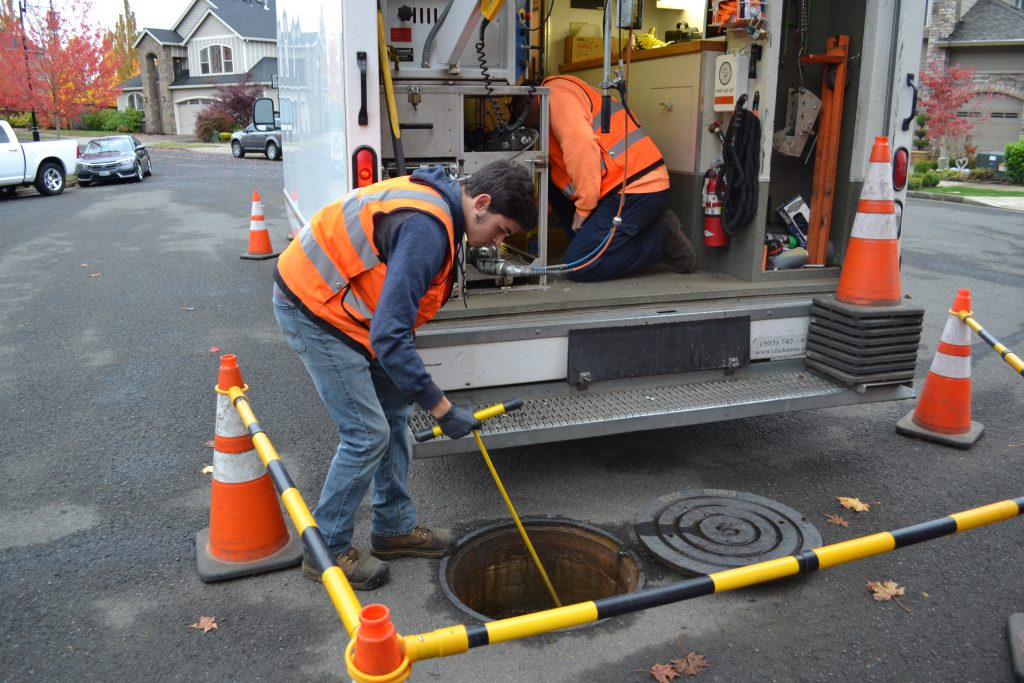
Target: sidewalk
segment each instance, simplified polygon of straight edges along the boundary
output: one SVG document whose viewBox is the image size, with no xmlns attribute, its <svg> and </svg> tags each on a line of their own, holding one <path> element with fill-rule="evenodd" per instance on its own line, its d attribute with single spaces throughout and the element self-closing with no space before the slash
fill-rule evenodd
<svg viewBox="0 0 1024 683">
<path fill-rule="evenodd" d="M 985 206 L 1007 210 L 1024 211 L 1024 197 L 985 197 L 963 196 L 948 194 L 941 194 L 917 191 L 908 191 L 907 196 L 910 198 Z M 992 184 L 946 181 L 939 181 L 939 187 L 960 187 L 987 190 L 995 189 Z M 1005 189 L 1021 189 L 1020 186 L 1012 185 Z"/>
</svg>

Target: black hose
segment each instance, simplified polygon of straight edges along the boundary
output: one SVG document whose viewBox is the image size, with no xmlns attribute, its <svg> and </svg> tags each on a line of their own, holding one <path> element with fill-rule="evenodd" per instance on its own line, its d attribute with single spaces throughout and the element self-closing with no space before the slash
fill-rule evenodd
<svg viewBox="0 0 1024 683">
<path fill-rule="evenodd" d="M 757 210 L 761 125 L 760 119 L 751 111 L 743 108 L 747 95 L 741 95 L 727 131 L 723 152 L 723 166 L 718 185 L 717 193 L 722 203 L 722 227 L 726 234 L 731 236 L 751 222 Z"/>
</svg>

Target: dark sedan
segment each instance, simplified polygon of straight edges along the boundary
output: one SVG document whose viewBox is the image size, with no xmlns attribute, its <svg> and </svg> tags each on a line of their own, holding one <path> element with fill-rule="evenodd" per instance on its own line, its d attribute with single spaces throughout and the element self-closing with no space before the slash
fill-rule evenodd
<svg viewBox="0 0 1024 683">
<path fill-rule="evenodd" d="M 117 179 L 132 179 L 139 183 L 144 177 L 152 174 L 152 162 L 144 144 L 132 135 L 119 135 L 94 139 L 87 144 L 81 153 L 76 166 L 76 174 L 79 185 L 85 187 L 98 180 Z"/>
</svg>

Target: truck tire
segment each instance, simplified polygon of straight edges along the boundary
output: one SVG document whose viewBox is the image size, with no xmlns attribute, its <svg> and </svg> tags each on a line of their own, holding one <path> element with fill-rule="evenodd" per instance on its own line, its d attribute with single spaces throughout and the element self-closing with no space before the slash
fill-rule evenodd
<svg viewBox="0 0 1024 683">
<path fill-rule="evenodd" d="M 50 196 L 56 195 L 62 193 L 65 187 L 66 181 L 65 173 L 59 164 L 52 162 L 44 162 L 38 169 L 37 176 L 34 184 L 36 189 L 40 194 Z"/>
<path fill-rule="evenodd" d="M 281 158 L 279 146 L 273 141 L 267 143 L 265 154 L 268 159 L 273 161 Z"/>
</svg>

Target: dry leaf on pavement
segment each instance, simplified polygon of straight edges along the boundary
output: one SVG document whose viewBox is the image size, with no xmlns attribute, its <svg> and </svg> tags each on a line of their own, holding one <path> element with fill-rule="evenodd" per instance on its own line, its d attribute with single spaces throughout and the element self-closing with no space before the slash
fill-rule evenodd
<svg viewBox="0 0 1024 683">
<path fill-rule="evenodd" d="M 882 602 L 892 600 L 896 602 L 904 611 L 911 612 L 910 608 L 906 607 L 898 598 L 905 594 L 905 588 L 890 579 L 884 582 L 872 581 L 867 582 L 866 586 L 872 592 L 872 596 L 874 600 Z"/>
<path fill-rule="evenodd" d="M 670 661 L 671 663 L 678 672 L 692 677 L 697 675 L 710 665 L 703 655 L 691 652 L 684 658 Z"/>
<path fill-rule="evenodd" d="M 871 504 L 862 502 L 859 498 L 838 496 L 837 500 L 844 508 L 851 509 L 857 512 L 866 512 L 870 510 Z"/>
<path fill-rule="evenodd" d="M 827 514 L 825 518 L 828 523 L 844 527 L 845 528 L 849 528 L 849 523 L 846 519 L 839 515 Z"/>
<path fill-rule="evenodd" d="M 221 348 L 217 346 L 213 346 L 209 349 L 210 353 L 215 353 L 220 352 Z"/>
<path fill-rule="evenodd" d="M 204 443 L 204 447 L 207 448 L 214 448 L 215 446 L 215 442 L 212 438 Z"/>
<path fill-rule="evenodd" d="M 204 634 L 208 633 L 209 631 L 219 629 L 214 616 L 200 616 L 198 622 L 190 625 L 190 628 L 202 630 Z"/>
<path fill-rule="evenodd" d="M 99 272 L 95 273 L 91 273 L 88 275 L 90 278 L 94 278 L 102 276 L 101 275 L 101 273 L 97 273 Z"/>
<path fill-rule="evenodd" d="M 673 666 L 665 664 L 657 663 L 650 668 L 649 672 L 654 679 L 659 683 L 669 683 L 672 679 L 677 678 L 679 674 Z"/>
<path fill-rule="evenodd" d="M 214 470 L 214 469 L 212 465 L 207 465 L 201 469 L 201 473 L 206 474 L 212 474 Z"/>
</svg>

